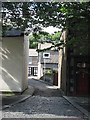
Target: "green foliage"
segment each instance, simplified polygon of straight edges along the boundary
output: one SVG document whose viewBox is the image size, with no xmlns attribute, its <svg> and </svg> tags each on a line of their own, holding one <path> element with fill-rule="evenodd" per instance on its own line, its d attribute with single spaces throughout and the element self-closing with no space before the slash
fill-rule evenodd
<svg viewBox="0 0 90 120">
<path fill-rule="evenodd" d="M 29 48 L 37 48 L 38 42 L 41 42 L 42 43 L 45 39 L 47 35 L 46 36 L 45 32 L 42 32 L 38 33 L 34 33 L 29 36 L 29 41 L 30 43 Z"/>
<path fill-rule="evenodd" d="M 52 69 L 48 68 L 44 70 L 44 75 L 52 75 Z"/>
<path fill-rule="evenodd" d="M 60 38 L 61 32 L 57 32 L 53 34 L 52 33 L 51 37 L 53 41 L 58 40 L 59 42 Z"/>
<path fill-rule="evenodd" d="M 59 41 L 60 39 L 60 32 L 57 32 L 53 34 L 52 35 L 46 32 L 41 31 L 38 33 L 33 33 L 33 34 L 29 36 L 30 46 L 28 47 L 33 48 L 37 48 L 38 41 L 39 43 L 43 43 L 47 41 L 48 42 L 51 42 L 56 40 Z M 51 49 L 51 48 L 52 47 L 48 48 Z M 48 41 L 48 40 L 49 40 L 50 41 Z"/>
<path fill-rule="evenodd" d="M 74 54 L 77 55 L 88 55 L 90 49 L 89 38 L 88 23 L 87 19 L 83 18 L 75 19 L 75 17 L 73 21 L 73 17 L 70 21 L 70 18 L 69 21 L 68 25 L 71 24 L 69 25 L 73 26 L 68 29 L 68 36 L 67 45 L 69 48 L 73 48 Z"/>
<path fill-rule="evenodd" d="M 59 70 L 55 69 L 54 68 L 53 73 L 58 73 L 58 71 Z"/>
<path fill-rule="evenodd" d="M 30 45 L 29 43 L 29 48 L 37 48 L 37 42 L 34 36 L 32 35 L 30 35 L 29 39 Z"/>
<path fill-rule="evenodd" d="M 84 53 L 86 52 L 90 45 L 90 42 L 88 42 L 89 38 L 89 31 L 88 33 L 90 26 L 89 28 L 90 20 L 90 2 L 3 2 L 3 7 L 2 5 L 3 10 L 2 14 L 3 18 L 3 25 L 2 25 L 4 29 L 3 30 L 7 29 L 11 27 L 15 27 L 19 28 L 23 30 L 27 27 L 34 28 L 32 27 L 36 25 L 45 27 L 52 26 L 64 29 L 70 29 L 73 31 L 73 35 L 69 34 L 69 37 L 72 36 L 69 43 L 75 47 L 76 48 L 75 46 L 81 46 L 77 49 L 81 48 L 80 49 L 80 51 L 85 51 Z M 40 36 L 35 33 L 32 35 L 34 35 L 35 39 L 31 40 L 35 42 L 33 42 L 33 47 L 37 46 L 37 41 L 42 38 L 43 40 L 43 36 L 41 34 Z M 59 34 L 55 35 L 50 36 L 50 35 L 44 37 L 46 38 L 50 38 L 53 40 L 54 40 L 58 39 L 58 35 Z M 82 19 L 84 18 L 85 23 L 82 22 L 81 21 L 80 19 Z M 75 31 L 80 31 L 79 34 L 76 34 Z M 69 19 L 73 19 L 72 21 L 68 23 Z M 88 26 L 88 30 L 87 32 L 87 27 L 85 26 Z M 82 40 L 82 38 L 85 38 L 85 40 Z M 75 23 L 80 23 L 81 22 L 81 24 L 77 24 Z M 76 35 L 76 36 L 74 35 L 75 33 Z M 88 37 L 88 38 L 86 37 L 87 35 Z M 38 38 L 38 40 L 37 40 L 36 38 Z M 80 42 L 81 40 L 82 42 Z M 81 44 L 82 43 L 82 46 Z"/>
<path fill-rule="evenodd" d="M 23 29 L 29 26 L 32 27 L 36 24 L 41 25 L 45 26 L 43 27 L 51 26 L 55 26 L 61 28 L 66 27 L 66 22 L 68 18 L 73 17 L 79 18 L 82 17 L 80 16 L 85 17 L 90 15 L 90 2 L 81 2 L 83 3 L 77 2 L 21 2 L 3 2 L 3 20 L 4 25 L 7 25 L 8 19 L 11 21 L 9 21 L 11 26 L 16 26 Z M 7 12 L 9 13 L 7 16 Z"/>
</svg>

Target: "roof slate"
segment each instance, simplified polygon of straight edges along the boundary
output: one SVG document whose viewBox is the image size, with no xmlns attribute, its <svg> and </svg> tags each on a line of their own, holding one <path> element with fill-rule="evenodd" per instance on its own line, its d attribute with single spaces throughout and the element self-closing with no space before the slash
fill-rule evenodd
<svg viewBox="0 0 90 120">
<path fill-rule="evenodd" d="M 11 29 L 6 31 L 5 32 L 3 36 L 10 37 L 19 36 L 23 35 L 22 31 L 14 28 Z"/>
<path fill-rule="evenodd" d="M 37 53 L 36 49 L 29 49 L 29 56 L 34 56 L 32 57 L 38 56 L 38 51 Z"/>
</svg>

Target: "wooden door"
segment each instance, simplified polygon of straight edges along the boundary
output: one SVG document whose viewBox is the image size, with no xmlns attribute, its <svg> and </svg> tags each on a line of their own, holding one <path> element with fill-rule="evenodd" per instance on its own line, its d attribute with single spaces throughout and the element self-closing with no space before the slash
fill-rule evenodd
<svg viewBox="0 0 90 120">
<path fill-rule="evenodd" d="M 86 64 L 87 63 L 77 63 L 77 67 L 76 76 L 76 94 L 79 95 L 88 95 L 88 85 L 89 77 L 88 70 Z"/>
</svg>

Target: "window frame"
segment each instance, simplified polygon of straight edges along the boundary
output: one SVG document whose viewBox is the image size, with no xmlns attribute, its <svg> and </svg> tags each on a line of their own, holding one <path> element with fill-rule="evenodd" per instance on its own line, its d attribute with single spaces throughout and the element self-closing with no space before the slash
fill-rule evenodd
<svg viewBox="0 0 90 120">
<path fill-rule="evenodd" d="M 30 65 L 31 63 L 32 65 L 32 58 L 33 57 L 29 56 L 29 61 L 28 59 Z"/>
<path fill-rule="evenodd" d="M 43 58 L 45 59 L 46 58 L 50 58 L 50 53 L 46 52 L 44 53 L 43 54 Z M 45 54 L 48 54 L 48 56 L 45 56 Z"/>
</svg>

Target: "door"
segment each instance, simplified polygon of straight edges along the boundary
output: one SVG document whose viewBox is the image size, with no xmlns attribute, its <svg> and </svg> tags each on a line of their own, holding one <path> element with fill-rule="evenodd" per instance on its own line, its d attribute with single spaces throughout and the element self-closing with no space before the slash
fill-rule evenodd
<svg viewBox="0 0 90 120">
<path fill-rule="evenodd" d="M 88 64 L 86 63 L 80 62 L 82 63 L 77 63 L 76 77 L 76 94 L 79 95 L 88 95 L 88 87 L 89 77 L 88 68 Z"/>
</svg>

